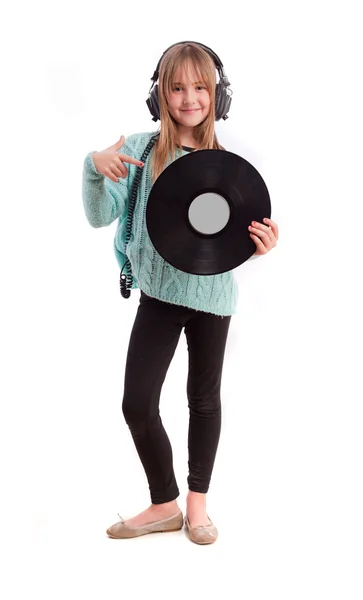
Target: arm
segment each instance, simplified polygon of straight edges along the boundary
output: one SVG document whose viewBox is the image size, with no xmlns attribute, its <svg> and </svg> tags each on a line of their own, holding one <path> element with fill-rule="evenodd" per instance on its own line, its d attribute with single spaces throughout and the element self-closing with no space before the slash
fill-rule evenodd
<svg viewBox="0 0 363 600">
<path fill-rule="evenodd" d="M 83 205 L 87 219 L 91 226 L 97 228 L 107 226 L 123 214 L 127 207 L 130 173 L 128 164 L 128 176 L 124 179 L 120 177 L 117 183 L 108 178 L 98 172 L 93 161 L 92 156 L 93 152 L 89 152 L 84 161 L 83 170 L 82 191 Z M 122 152 L 132 156 L 133 147 L 125 141 Z"/>
</svg>

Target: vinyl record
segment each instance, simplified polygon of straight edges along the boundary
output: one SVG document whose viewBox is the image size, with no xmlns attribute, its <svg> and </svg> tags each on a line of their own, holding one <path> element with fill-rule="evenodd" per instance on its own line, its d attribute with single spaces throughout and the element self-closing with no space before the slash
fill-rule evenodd
<svg viewBox="0 0 363 600">
<path fill-rule="evenodd" d="M 146 225 L 151 241 L 158 252 L 169 264 L 182 271 L 197 275 L 212 275 L 229 271 L 240 265 L 253 255 L 256 250 L 256 246 L 250 235 L 248 228 L 252 221 L 263 222 L 263 217 L 271 217 L 271 205 L 268 190 L 260 174 L 249 162 L 238 155 L 228 151 L 211 149 L 195 151 L 174 160 L 161 174 L 154 183 L 149 196 L 146 209 Z"/>
</svg>

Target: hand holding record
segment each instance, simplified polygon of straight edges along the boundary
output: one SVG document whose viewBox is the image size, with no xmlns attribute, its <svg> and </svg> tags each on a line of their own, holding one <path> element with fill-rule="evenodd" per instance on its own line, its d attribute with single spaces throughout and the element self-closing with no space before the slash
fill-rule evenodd
<svg viewBox="0 0 363 600">
<path fill-rule="evenodd" d="M 250 236 L 256 244 L 257 248 L 255 255 L 261 255 L 265 254 L 269 251 L 276 246 L 278 238 L 278 227 L 276 223 L 270 219 L 264 218 L 263 220 L 266 225 L 252 221 L 252 224 L 249 226 Z"/>
<path fill-rule="evenodd" d="M 150 193 L 146 209 L 146 224 L 151 241 L 164 260 L 179 270 L 196 275 L 212 275 L 229 271 L 245 262 L 255 253 L 266 253 L 275 242 L 276 232 L 271 228 L 272 234 L 267 233 L 268 227 L 262 224 L 263 219 L 271 216 L 271 205 L 268 190 L 260 174 L 250 163 L 241 157 L 228 151 L 211 149 L 197 151 L 183 156 L 172 162 L 161 174 L 155 182 Z M 258 233 L 261 238 L 258 242 L 250 236 L 249 226 L 253 220 L 260 224 Z M 256 236 L 257 232 L 251 230 L 252 235 Z"/>
</svg>

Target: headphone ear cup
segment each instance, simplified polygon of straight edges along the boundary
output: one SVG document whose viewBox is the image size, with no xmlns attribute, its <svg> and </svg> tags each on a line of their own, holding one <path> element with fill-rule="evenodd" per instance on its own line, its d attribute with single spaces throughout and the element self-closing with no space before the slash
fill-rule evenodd
<svg viewBox="0 0 363 600">
<path fill-rule="evenodd" d="M 215 120 L 217 121 L 221 118 L 220 113 L 220 103 L 221 87 L 220 83 L 218 83 L 216 84 L 215 95 Z"/>
<path fill-rule="evenodd" d="M 160 111 L 158 93 L 158 84 L 154 85 L 150 92 L 149 97 L 146 102 L 154 121 L 159 120 L 160 120 Z"/>
<path fill-rule="evenodd" d="M 215 113 L 215 120 L 217 121 L 224 117 L 228 112 L 230 108 L 231 102 L 231 96 L 227 93 L 226 89 L 223 84 L 220 82 L 216 84 L 216 90 Z"/>
</svg>

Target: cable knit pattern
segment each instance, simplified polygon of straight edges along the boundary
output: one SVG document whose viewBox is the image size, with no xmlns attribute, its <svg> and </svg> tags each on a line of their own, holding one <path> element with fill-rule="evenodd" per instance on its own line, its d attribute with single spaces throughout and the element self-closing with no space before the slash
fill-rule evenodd
<svg viewBox="0 0 363 600">
<path fill-rule="evenodd" d="M 152 186 L 151 182 L 150 153 L 146 160 L 138 190 L 131 235 L 129 244 L 125 248 L 128 204 L 137 167 L 127 163 L 128 175 L 126 179 L 119 178 L 117 184 L 96 171 L 91 152 L 84 159 L 82 189 L 83 205 L 87 219 L 91 226 L 96 228 L 110 225 L 113 221 L 118 220 L 114 241 L 114 250 L 118 264 L 121 270 L 128 256 L 132 267 L 133 281 L 132 289 L 138 288 L 144 291 L 147 295 L 172 304 L 180 305 L 221 316 L 228 316 L 236 313 L 236 307 L 238 299 L 238 286 L 232 271 L 216 275 L 203 276 L 186 273 L 175 268 L 165 261 L 156 250 L 149 237 L 146 225 L 146 205 Z M 139 159 L 150 139 L 156 132 L 133 134 L 127 138 L 122 148 L 118 151 Z M 185 155 L 188 151 L 183 149 L 179 156 Z"/>
</svg>

